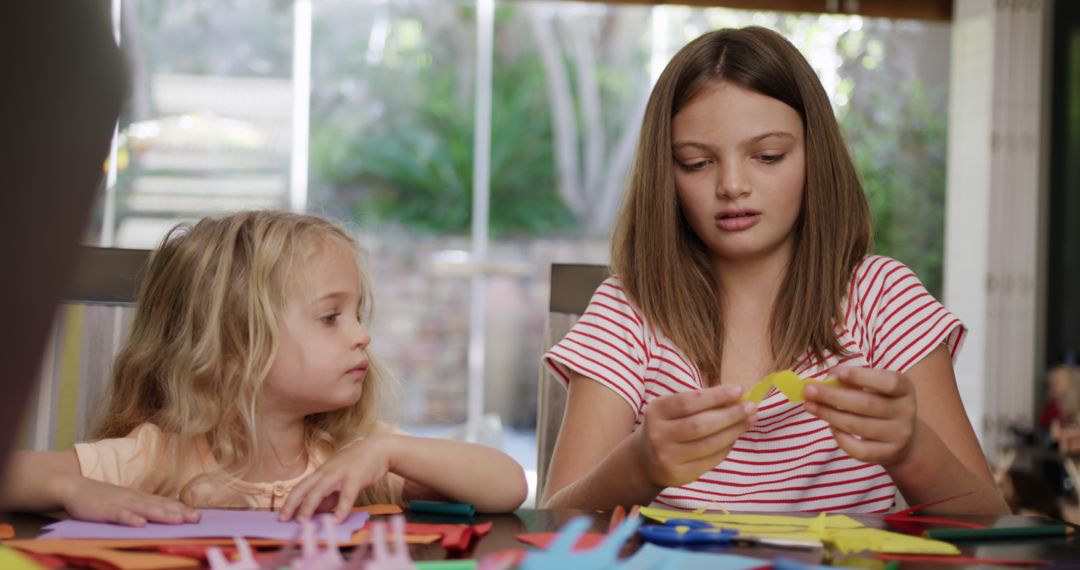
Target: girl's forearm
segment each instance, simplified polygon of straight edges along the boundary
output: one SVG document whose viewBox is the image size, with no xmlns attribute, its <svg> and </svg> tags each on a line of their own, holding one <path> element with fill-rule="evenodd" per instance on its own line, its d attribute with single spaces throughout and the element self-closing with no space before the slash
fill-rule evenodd
<svg viewBox="0 0 1080 570">
<path fill-rule="evenodd" d="M 551 493 L 547 493 L 543 506 L 549 508 L 568 508 L 598 510 L 606 510 L 618 505 L 649 505 L 663 488 L 652 484 L 647 477 L 639 447 L 635 445 L 634 436 L 628 436 L 605 458 L 595 468 L 579 479 Z"/>
<path fill-rule="evenodd" d="M 416 484 L 450 500 L 471 503 L 481 512 L 509 512 L 519 507 L 525 499 L 528 491 L 523 468 L 505 453 L 489 447 L 449 440 L 398 435 L 391 435 L 391 471 Z"/>
<path fill-rule="evenodd" d="M 916 438 L 907 457 L 901 462 L 885 467 L 907 502 L 912 506 L 959 495 L 964 495 L 924 510 L 929 513 L 1001 515 L 1009 513 L 1009 509 L 996 486 L 990 480 L 974 473 L 955 456 L 933 430 L 919 422 Z"/>
<path fill-rule="evenodd" d="M 0 509 L 14 511 L 45 512 L 64 508 L 67 490 L 81 477 L 77 471 L 77 463 L 75 470 L 71 470 L 51 456 L 58 452 L 17 452 L 10 458 L 0 491 Z"/>
</svg>

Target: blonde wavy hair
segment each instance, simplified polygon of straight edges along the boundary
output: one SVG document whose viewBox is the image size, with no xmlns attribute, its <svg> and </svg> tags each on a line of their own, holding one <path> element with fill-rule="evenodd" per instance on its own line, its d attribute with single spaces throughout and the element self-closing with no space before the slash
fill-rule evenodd
<svg viewBox="0 0 1080 570">
<path fill-rule="evenodd" d="M 107 405 L 91 436 L 95 439 L 123 437 L 142 424 L 153 424 L 176 441 L 160 460 L 174 462 L 190 456 L 193 446 L 204 437 L 224 476 L 239 478 L 253 463 L 257 437 L 255 411 L 261 388 L 278 352 L 277 332 L 287 290 L 302 276 L 308 259 L 328 243 L 352 250 L 359 266 L 361 301 L 359 315 L 366 323 L 372 312 L 371 286 L 361 263 L 359 246 L 341 227 L 317 217 L 277 211 L 251 211 L 174 226 L 151 257 L 139 293 L 136 313 L 128 338 L 114 364 Z M 309 453 L 319 446 L 330 452 L 377 430 L 380 397 L 391 377 L 372 354 L 361 398 L 353 406 L 306 417 L 306 445 Z M 179 481 L 174 469 L 161 469 L 138 486 L 147 492 L 168 493 L 195 481 Z M 359 500 L 369 503 L 394 502 L 386 480 L 366 491 Z"/>
<path fill-rule="evenodd" d="M 789 367 L 809 352 L 823 360 L 825 353 L 845 354 L 834 329 L 842 321 L 841 308 L 854 268 L 868 254 L 872 236 L 869 206 L 827 96 L 813 69 L 797 49 L 780 34 L 761 27 L 715 30 L 700 36 L 679 50 L 661 74 L 647 104 L 626 197 L 615 226 L 611 249 L 612 271 L 620 276 L 627 293 L 649 320 L 675 342 L 698 367 L 707 385 L 719 384 L 724 332 L 720 286 L 714 276 L 708 248 L 697 236 L 681 211 L 675 188 L 671 120 L 698 93 L 719 82 L 729 82 L 783 102 L 798 112 L 804 126 L 806 157 L 805 185 L 800 215 L 796 223 L 794 253 L 773 308 L 769 329 L 775 369 Z"/>
</svg>

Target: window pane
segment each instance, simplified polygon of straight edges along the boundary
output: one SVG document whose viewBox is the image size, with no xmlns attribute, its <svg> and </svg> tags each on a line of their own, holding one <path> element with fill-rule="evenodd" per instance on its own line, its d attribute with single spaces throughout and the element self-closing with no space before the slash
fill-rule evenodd
<svg viewBox="0 0 1080 570">
<path fill-rule="evenodd" d="M 723 9 L 565 2 L 497 2 L 492 96 L 490 259 L 486 268 L 470 263 L 476 54 L 476 6 L 474 0 L 319 0 L 313 3 L 308 211 L 350 222 L 370 255 L 377 300 L 373 347 L 403 380 L 401 420 L 408 425 L 453 425 L 465 421 L 470 277 L 481 269 L 488 274 L 485 377 L 487 409 L 497 413 L 503 424 L 529 435 L 535 426 L 536 384 L 548 296 L 548 268 L 551 262 L 607 263 L 609 236 L 633 156 L 641 114 L 654 77 L 680 46 L 711 28 L 757 24 L 781 31 L 808 57 L 831 97 L 870 197 L 877 226 L 876 249 L 912 265 L 933 292 L 940 292 L 944 199 L 945 122 L 949 31 L 948 24 Z M 114 226 L 117 246 L 152 247 L 176 220 L 239 209 L 288 206 L 292 112 L 293 4 L 255 0 L 124 0 L 121 43 L 132 68 L 132 96 L 122 115 Z M 87 240 L 98 243 L 105 234 L 101 204 Z M 535 456 L 529 441 L 514 453 L 527 467 Z"/>
<path fill-rule="evenodd" d="M 120 42 L 131 72 L 131 93 L 120 119 L 114 228 L 102 228 L 105 204 L 96 210 L 88 241 L 100 242 L 104 233 L 115 230 L 115 245 L 126 247 L 152 247 L 175 221 L 244 208 L 287 207 L 291 109 L 292 8 L 289 4 L 249 1 L 220 2 L 207 0 L 123 0 Z"/>
<path fill-rule="evenodd" d="M 314 4 L 309 210 L 355 222 L 361 244 L 369 251 L 377 302 L 372 347 L 403 380 L 402 419 L 407 424 L 446 425 L 464 422 L 467 384 L 469 265 L 461 263 L 470 249 L 475 61 L 475 11 L 472 2 L 437 0 L 358 1 L 354 0 L 321 0 Z"/>
<path fill-rule="evenodd" d="M 489 353 L 485 375 L 488 408 L 499 413 L 507 425 L 520 430 L 535 430 L 537 382 L 549 292 L 549 269 L 551 262 L 608 263 L 609 235 L 633 156 L 642 112 L 651 86 L 650 61 L 652 56 L 651 7 L 555 2 L 503 3 L 497 19 L 493 94 L 492 219 L 492 252 L 509 270 L 491 277 L 488 299 Z"/>
</svg>

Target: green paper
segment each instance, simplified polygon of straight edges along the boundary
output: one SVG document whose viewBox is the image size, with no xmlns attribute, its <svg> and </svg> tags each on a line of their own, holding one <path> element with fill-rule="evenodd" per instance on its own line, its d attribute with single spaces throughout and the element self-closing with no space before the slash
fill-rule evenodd
<svg viewBox="0 0 1080 570">
<path fill-rule="evenodd" d="M 420 513 L 429 513 L 458 516 L 471 517 L 475 515 L 476 511 L 474 505 L 467 503 L 455 503 L 435 501 L 423 501 L 415 500 L 410 502 L 409 507 L 409 511 Z"/>
</svg>

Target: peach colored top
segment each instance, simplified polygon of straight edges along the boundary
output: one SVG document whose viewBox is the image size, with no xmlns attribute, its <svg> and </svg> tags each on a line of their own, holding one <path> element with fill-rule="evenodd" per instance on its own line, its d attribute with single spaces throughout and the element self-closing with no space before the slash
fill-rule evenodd
<svg viewBox="0 0 1080 570">
<path fill-rule="evenodd" d="M 234 507 L 274 509 L 280 507 L 291 490 L 328 459 L 326 451 L 317 451 L 310 456 L 307 467 L 301 475 L 290 480 L 267 482 L 249 482 L 230 478 L 228 484 L 220 483 L 221 478 L 211 478 L 188 485 L 193 479 L 218 467 L 205 439 L 198 440 L 193 447 L 192 457 L 181 457 L 173 468 L 178 470 L 175 488 L 157 489 L 144 489 L 145 482 L 153 478 L 168 447 L 175 444 L 175 436 L 163 432 L 155 425 L 147 423 L 137 427 L 125 437 L 75 444 L 75 450 L 82 475 L 95 480 L 131 488 L 141 488 L 159 495 L 182 499 L 186 503 L 199 507 Z"/>
</svg>

